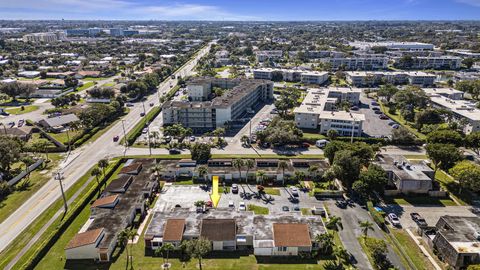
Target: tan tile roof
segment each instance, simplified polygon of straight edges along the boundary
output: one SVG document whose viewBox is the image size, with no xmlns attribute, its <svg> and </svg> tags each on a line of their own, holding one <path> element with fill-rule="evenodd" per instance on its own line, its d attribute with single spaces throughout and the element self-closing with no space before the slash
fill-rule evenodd
<svg viewBox="0 0 480 270">
<path fill-rule="evenodd" d="M 276 247 L 309 247 L 312 245 L 308 226 L 307 224 L 293 223 L 274 223 L 273 226 L 273 236 Z"/>
<path fill-rule="evenodd" d="M 166 223 L 163 236 L 163 240 L 166 241 L 181 241 L 183 237 L 184 228 L 185 224 L 185 219 L 168 219 Z"/>
<path fill-rule="evenodd" d="M 104 197 L 101 198 L 96 200 L 91 206 L 93 209 L 93 207 L 97 207 L 111 204 L 115 202 L 119 196 L 120 195 L 113 195 Z"/>
<path fill-rule="evenodd" d="M 100 236 L 101 236 L 104 229 L 103 228 L 99 228 L 99 229 L 92 230 L 81 233 L 78 233 L 68 244 L 65 249 L 70 249 L 78 247 L 95 243 Z"/>
</svg>

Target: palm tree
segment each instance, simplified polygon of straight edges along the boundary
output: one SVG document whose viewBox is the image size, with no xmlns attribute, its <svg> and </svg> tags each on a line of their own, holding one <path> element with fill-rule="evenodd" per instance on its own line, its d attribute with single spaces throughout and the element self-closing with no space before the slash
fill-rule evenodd
<svg viewBox="0 0 480 270">
<path fill-rule="evenodd" d="M 328 183 L 329 189 L 332 189 L 332 183 L 336 177 L 335 174 L 335 173 L 332 167 L 328 168 L 323 175 L 323 179 L 327 181 Z"/>
<path fill-rule="evenodd" d="M 90 174 L 96 178 L 97 184 L 99 187 L 100 185 L 99 181 L 99 177 L 102 173 L 101 171 L 98 167 L 94 167 L 91 172 Z"/>
<path fill-rule="evenodd" d="M 314 180 L 316 178 L 319 168 L 317 165 L 312 165 L 314 166 L 310 166 L 308 169 L 309 174 L 311 179 Z"/>
<path fill-rule="evenodd" d="M 334 237 L 332 233 L 324 233 L 322 234 L 318 234 L 315 236 L 315 240 L 319 245 L 321 248 L 322 253 L 327 255 L 330 254 L 331 254 L 334 244 Z"/>
<path fill-rule="evenodd" d="M 342 227 L 341 218 L 336 216 L 331 216 L 329 220 L 327 221 L 326 226 L 329 229 L 337 230 L 339 225 L 341 227 Z"/>
<path fill-rule="evenodd" d="M 107 166 L 108 168 L 108 159 L 101 159 L 100 161 L 99 159 L 97 166 L 98 164 L 98 167 L 102 169 L 103 176 L 105 176 L 105 170 Z"/>
<path fill-rule="evenodd" d="M 259 170 L 259 172 L 258 170 L 256 174 L 257 178 L 257 182 L 259 182 L 263 185 L 265 175 L 265 171 L 261 170 Z M 261 181 L 258 181 L 259 180 Z"/>
<path fill-rule="evenodd" d="M 132 244 L 130 246 L 130 259 L 131 269 L 133 269 L 133 254 L 132 250 L 133 246 L 133 242 L 136 236 L 138 235 L 135 230 L 130 229 L 129 228 L 127 232 L 128 239 L 132 241 Z"/>
<path fill-rule="evenodd" d="M 243 146 L 244 145 L 248 145 L 250 140 L 249 141 L 249 137 L 245 135 L 243 135 L 240 140 L 241 140 Z"/>
<path fill-rule="evenodd" d="M 241 170 L 244 165 L 244 163 L 243 159 L 239 158 L 237 158 L 233 160 L 232 164 L 234 168 L 238 169 L 239 175 L 239 180 L 241 183 Z"/>
<path fill-rule="evenodd" d="M 278 164 L 278 168 L 282 170 L 282 186 L 286 185 L 285 184 L 285 169 L 289 168 L 288 167 L 288 165 L 286 161 L 284 160 L 280 160 Z"/>
<path fill-rule="evenodd" d="M 129 254 L 127 246 L 129 237 L 129 229 L 124 229 L 118 234 L 117 238 L 117 242 L 120 246 L 121 248 L 125 248 L 127 258 L 126 259 L 126 269 L 128 268 L 129 260 L 130 257 Z"/>
<path fill-rule="evenodd" d="M 197 172 L 199 176 L 199 177 L 203 177 L 205 182 L 207 181 L 206 178 L 206 177 L 208 174 L 208 170 L 207 166 L 203 165 L 197 168 Z"/>
<path fill-rule="evenodd" d="M 156 177 L 157 183 L 160 179 L 160 174 L 164 171 L 164 167 L 160 164 L 158 163 L 154 163 L 156 164 L 152 166 L 149 170 L 149 172 L 155 174 L 155 179 Z"/>
<path fill-rule="evenodd" d="M 250 159 L 246 159 L 248 160 L 245 160 L 245 165 L 247 169 L 246 172 L 246 182 L 248 185 L 248 181 L 249 171 L 250 169 L 254 168 L 255 164 L 254 160 Z"/>
<path fill-rule="evenodd" d="M 359 221 L 359 225 L 362 230 L 364 237 L 364 239 L 366 239 L 368 235 L 368 231 L 371 230 L 373 231 L 374 230 L 373 225 L 373 223 L 372 223 L 367 220 L 363 221 Z"/>
<path fill-rule="evenodd" d="M 25 166 L 25 170 L 27 173 L 27 179 L 31 178 L 30 177 L 30 171 L 29 173 L 28 169 L 31 165 L 35 163 L 35 162 L 32 157 L 28 156 L 25 156 L 21 158 L 21 160 L 24 164 Z"/>
<path fill-rule="evenodd" d="M 333 249 L 333 253 L 332 253 L 337 259 L 337 264 L 340 265 L 344 265 L 349 261 L 350 255 L 346 249 L 342 246 L 335 246 Z"/>
<path fill-rule="evenodd" d="M 156 148 L 158 145 L 158 141 L 160 137 L 160 135 L 158 131 L 152 131 L 150 134 L 153 139 L 153 143 Z"/>
<path fill-rule="evenodd" d="M 305 180 L 305 173 L 301 171 L 295 171 L 295 178 L 297 182 L 300 182 Z"/>
<path fill-rule="evenodd" d="M 156 250 L 157 253 L 157 251 L 163 255 L 165 252 L 166 256 L 166 262 L 164 258 L 164 267 L 165 265 L 168 269 L 169 254 L 171 250 L 172 251 L 176 248 L 170 243 L 164 243 L 161 247 L 161 248 Z"/>
</svg>

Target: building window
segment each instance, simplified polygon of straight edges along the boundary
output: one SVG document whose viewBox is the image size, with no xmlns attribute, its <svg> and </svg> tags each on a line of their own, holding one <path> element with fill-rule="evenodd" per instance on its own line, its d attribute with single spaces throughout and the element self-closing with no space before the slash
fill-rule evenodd
<svg viewBox="0 0 480 270">
<path fill-rule="evenodd" d="M 287 251 L 287 247 L 278 247 L 278 251 L 282 252 L 286 252 Z"/>
</svg>

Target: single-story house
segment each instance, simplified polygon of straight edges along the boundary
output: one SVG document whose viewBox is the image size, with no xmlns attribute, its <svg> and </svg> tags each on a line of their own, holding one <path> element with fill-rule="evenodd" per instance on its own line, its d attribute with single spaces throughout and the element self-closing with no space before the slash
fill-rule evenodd
<svg viewBox="0 0 480 270">
<path fill-rule="evenodd" d="M 39 121 L 39 124 L 48 131 L 59 132 L 68 127 L 71 123 L 76 122 L 80 120 L 75 114 L 65 114 L 67 115 L 62 115 L 57 117 L 47 118 Z"/>
</svg>

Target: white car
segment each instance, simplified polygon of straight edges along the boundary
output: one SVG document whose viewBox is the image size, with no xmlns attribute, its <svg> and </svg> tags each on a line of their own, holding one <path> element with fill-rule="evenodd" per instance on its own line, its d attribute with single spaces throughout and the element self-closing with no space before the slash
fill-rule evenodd
<svg viewBox="0 0 480 270">
<path fill-rule="evenodd" d="M 229 201 L 228 206 L 229 207 L 234 208 L 234 202 L 233 201 Z"/>
<path fill-rule="evenodd" d="M 391 213 L 387 215 L 389 216 L 388 217 L 390 224 L 391 222 L 391 225 L 395 227 L 399 227 L 401 226 L 400 221 L 396 214 L 392 213 Z"/>
<path fill-rule="evenodd" d="M 297 197 L 299 196 L 298 189 L 298 188 L 293 186 L 292 188 L 291 186 L 291 192 L 292 196 Z"/>
<path fill-rule="evenodd" d="M 242 201 L 243 202 L 239 202 L 239 206 L 238 209 L 240 211 L 246 211 L 246 206 L 244 202 Z"/>
</svg>

